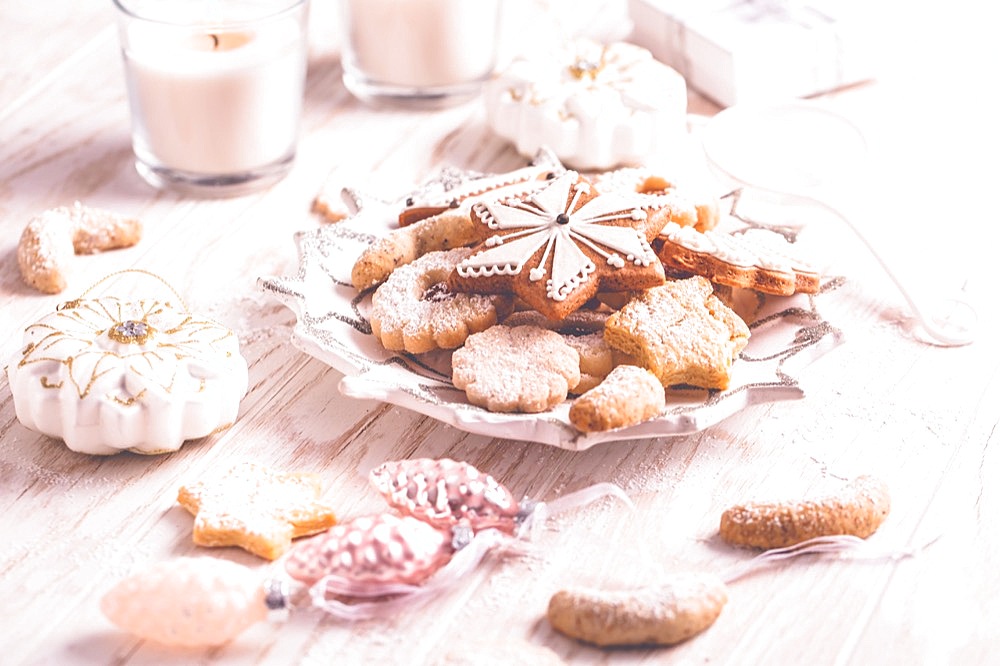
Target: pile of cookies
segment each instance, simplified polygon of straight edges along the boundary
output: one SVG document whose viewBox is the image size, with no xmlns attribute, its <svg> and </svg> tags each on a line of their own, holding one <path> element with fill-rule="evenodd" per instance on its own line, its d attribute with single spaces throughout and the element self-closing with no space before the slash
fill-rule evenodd
<svg viewBox="0 0 1000 666">
<path fill-rule="evenodd" d="M 580 432 L 604 431 L 634 425 L 663 413 L 668 387 L 681 386 L 724 391 L 730 384 L 733 364 L 750 339 L 749 326 L 723 301 L 733 286 L 771 294 L 815 293 L 819 287 L 819 273 L 796 255 L 796 247 L 777 233 L 756 229 L 741 235 L 719 232 L 720 202 L 637 167 L 584 175 L 550 163 L 491 176 L 473 174 L 442 192 L 419 191 L 405 200 L 399 212 L 399 226 L 366 247 L 352 268 L 351 281 L 358 292 L 372 291 L 370 321 L 373 335 L 387 350 L 418 354 L 451 349 L 452 380 L 471 403 L 495 412 L 542 413 L 571 398 L 569 419 Z"/>
</svg>

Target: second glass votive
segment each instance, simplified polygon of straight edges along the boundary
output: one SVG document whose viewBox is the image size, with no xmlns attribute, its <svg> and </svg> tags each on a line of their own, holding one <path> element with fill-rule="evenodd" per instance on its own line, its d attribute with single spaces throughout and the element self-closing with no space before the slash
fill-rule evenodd
<svg viewBox="0 0 1000 666">
<path fill-rule="evenodd" d="M 191 0 L 113 0 L 118 10 L 120 35 L 132 121 L 132 140 L 137 170 L 150 184 L 207 194 L 230 195 L 270 184 L 284 176 L 292 166 L 296 150 L 306 74 L 308 0 L 246 0 L 238 2 Z"/>
<path fill-rule="evenodd" d="M 340 0 L 341 7 L 343 81 L 355 96 L 367 101 L 398 103 L 417 106 L 443 106 L 467 100 L 477 94 L 496 66 L 500 32 L 502 0 Z"/>
</svg>

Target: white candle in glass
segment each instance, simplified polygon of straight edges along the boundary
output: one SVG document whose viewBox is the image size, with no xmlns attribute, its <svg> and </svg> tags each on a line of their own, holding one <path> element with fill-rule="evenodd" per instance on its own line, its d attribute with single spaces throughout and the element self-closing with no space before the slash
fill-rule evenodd
<svg viewBox="0 0 1000 666">
<path fill-rule="evenodd" d="M 303 98 L 307 52 L 304 17 L 297 13 L 284 12 L 257 20 L 235 21 L 210 17 L 191 26 L 151 20 L 128 20 L 123 27 L 123 51 L 133 125 L 133 145 L 141 172 L 148 178 L 184 182 L 237 182 L 287 168 L 294 156 Z M 283 5 L 305 5 L 304 0 L 285 1 Z"/>
<path fill-rule="evenodd" d="M 382 90 L 400 98 L 408 95 L 466 93 L 476 90 L 490 75 L 495 67 L 499 35 L 500 0 L 341 0 L 343 4 L 342 18 L 344 26 L 343 63 L 347 85 L 354 91 L 377 96 Z"/>
</svg>

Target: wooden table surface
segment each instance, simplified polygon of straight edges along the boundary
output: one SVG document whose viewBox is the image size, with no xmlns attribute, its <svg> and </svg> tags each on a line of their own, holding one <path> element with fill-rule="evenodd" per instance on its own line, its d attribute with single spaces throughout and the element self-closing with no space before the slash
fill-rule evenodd
<svg viewBox="0 0 1000 666">
<path fill-rule="evenodd" d="M 402 192 L 446 164 L 488 172 L 514 168 L 524 160 L 487 129 L 478 101 L 439 112 L 370 109 L 353 99 L 342 87 L 329 7 L 313 7 L 311 56 L 300 147 L 291 175 L 266 191 L 231 199 L 197 199 L 151 189 L 134 172 L 122 70 L 110 3 L 13 1 L 0 6 L 0 352 L 5 362 L 20 350 L 23 328 L 114 271 L 137 267 L 164 277 L 192 308 L 235 329 L 250 367 L 250 387 L 233 428 L 167 455 L 94 457 L 79 454 L 18 424 L 6 378 L 0 378 L 0 658 L 4 664 L 178 663 L 434 663 L 447 657 L 499 663 L 499 649 L 511 649 L 529 664 L 542 646 L 571 663 L 975 664 L 995 660 L 1000 624 L 1000 493 L 991 481 L 1000 478 L 1000 363 L 995 302 L 995 105 L 983 64 L 991 61 L 983 19 L 960 5 L 948 19 L 917 11 L 887 39 L 877 80 L 820 98 L 864 127 L 872 146 L 872 176 L 858 223 L 889 244 L 887 253 L 916 289 L 963 289 L 979 306 L 980 332 L 974 345 L 940 348 L 917 340 L 904 301 L 863 248 L 832 222 L 829 265 L 847 278 L 826 316 L 843 334 L 843 343 L 801 371 L 804 399 L 752 406 L 693 436 L 607 443 L 582 452 L 467 433 L 390 404 L 346 398 L 337 391 L 341 374 L 290 345 L 294 314 L 259 290 L 257 277 L 295 274 L 298 262 L 292 234 L 322 225 L 309 206 L 329 177 Z M 598 482 L 617 483 L 637 505 L 633 511 L 608 500 L 555 517 L 547 525 L 532 556 L 488 559 L 445 596 L 392 618 L 349 624 L 312 612 L 295 613 L 286 624 L 258 624 L 225 648 L 175 652 L 133 638 L 114 628 L 98 611 L 99 599 L 116 581 L 155 562 L 204 553 L 254 567 L 264 563 L 238 549 L 205 550 L 191 544 L 191 517 L 175 503 L 178 486 L 242 460 L 321 474 L 329 501 L 343 519 L 384 508 L 364 476 L 381 461 L 446 456 L 472 463 L 520 495 L 549 500 Z M 719 514 L 729 505 L 755 498 L 798 498 L 827 492 L 860 473 L 877 475 L 890 486 L 893 511 L 869 543 L 884 554 L 917 547 L 914 557 L 860 561 L 803 558 L 736 581 L 719 620 L 706 633 L 673 648 L 610 650 L 592 648 L 554 633 L 543 617 L 550 594 L 567 585 L 618 587 L 653 583 L 675 571 L 719 571 L 748 560 L 753 553 L 728 547 L 717 538 Z M 33 214 L 77 201 L 144 219 L 145 236 L 135 248 L 76 258 L 66 293 L 44 296 L 22 283 L 14 254 L 21 231 Z M 692 92 L 690 111 L 711 115 L 717 108 Z"/>
</svg>

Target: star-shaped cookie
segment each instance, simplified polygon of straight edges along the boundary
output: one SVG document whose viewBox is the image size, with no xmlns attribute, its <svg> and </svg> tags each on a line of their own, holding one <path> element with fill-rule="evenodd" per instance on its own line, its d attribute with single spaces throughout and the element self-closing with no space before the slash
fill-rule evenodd
<svg viewBox="0 0 1000 666">
<path fill-rule="evenodd" d="M 457 266 L 449 281 L 452 290 L 481 293 L 514 293 L 531 306 L 551 319 L 561 320 L 584 304 L 599 291 L 615 292 L 646 289 L 664 283 L 664 270 L 650 243 L 667 221 L 652 199 L 633 193 L 617 191 L 602 194 L 576 172 L 568 171 L 554 179 L 544 188 L 522 199 L 481 201 L 472 207 L 472 217 L 482 241 L 471 255 Z"/>
<path fill-rule="evenodd" d="M 306 473 L 283 473 L 252 463 L 241 463 L 223 474 L 179 488 L 177 501 L 194 516 L 193 543 L 204 546 L 238 546 L 265 559 L 274 560 L 290 548 L 292 539 L 320 532 L 335 524 L 336 518 L 332 509 L 320 501 L 321 485 L 318 475 Z"/>
<path fill-rule="evenodd" d="M 710 389 L 727 389 L 730 382 L 732 363 L 748 343 L 750 332 L 744 321 L 714 295 L 711 283 L 703 277 L 697 276 L 686 279 L 670 281 L 663 285 L 637 294 L 617 312 L 609 316 L 605 325 L 605 338 L 609 345 L 638 359 L 638 364 L 652 372 L 665 387 L 682 384 Z"/>
</svg>

